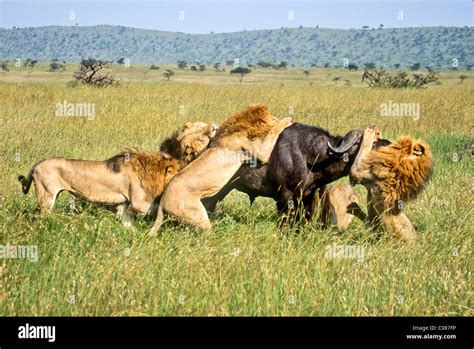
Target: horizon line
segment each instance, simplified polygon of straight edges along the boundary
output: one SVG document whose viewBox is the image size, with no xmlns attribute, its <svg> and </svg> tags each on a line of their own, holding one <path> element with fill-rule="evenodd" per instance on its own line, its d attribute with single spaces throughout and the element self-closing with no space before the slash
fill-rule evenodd
<svg viewBox="0 0 474 349">
<path fill-rule="evenodd" d="M 237 31 L 219 32 L 210 31 L 207 33 L 193 33 L 146 28 L 134 27 L 122 25 L 110 24 L 97 24 L 93 25 L 56 25 L 34 26 L 5 28 L 0 26 L 0 29 L 7 30 L 29 29 L 52 28 L 56 27 L 65 28 L 82 28 L 105 27 L 119 27 L 139 30 L 160 32 L 193 35 L 207 35 L 230 34 L 247 32 L 280 30 L 291 29 L 311 29 L 334 30 L 348 31 L 355 30 L 369 31 L 372 30 L 401 29 L 419 29 L 442 28 L 454 28 L 465 29 L 474 28 L 474 26 L 445 26 L 441 25 L 437 26 L 423 26 L 401 27 L 375 27 L 367 26 L 367 28 L 359 27 L 361 28 L 342 28 L 311 26 L 312 27 L 306 26 L 284 27 L 269 29 L 245 29 Z"/>
</svg>

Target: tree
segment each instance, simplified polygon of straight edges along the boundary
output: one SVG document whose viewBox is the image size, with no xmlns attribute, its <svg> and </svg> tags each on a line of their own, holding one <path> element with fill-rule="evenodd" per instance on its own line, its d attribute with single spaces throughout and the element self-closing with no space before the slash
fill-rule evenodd
<svg viewBox="0 0 474 349">
<path fill-rule="evenodd" d="M 85 84 L 94 86 L 99 87 L 104 87 L 114 85 L 118 85 L 119 81 L 115 79 L 115 78 L 110 71 L 103 73 L 103 69 L 110 68 L 112 64 L 112 61 L 107 61 L 97 60 L 93 58 L 89 58 L 81 60 L 79 70 L 75 72 L 73 76 L 77 81 Z"/>
<path fill-rule="evenodd" d="M 24 67 L 26 68 L 31 67 L 29 68 L 34 68 L 34 67 L 37 63 L 38 61 L 37 60 L 33 60 L 29 58 L 28 57 L 24 63 Z"/>
<path fill-rule="evenodd" d="M 382 25 L 381 23 L 379 26 L 379 29 L 383 29 L 384 27 L 383 23 Z"/>
<path fill-rule="evenodd" d="M 468 78 L 469 77 L 463 74 L 458 77 L 460 80 L 460 84 L 462 84 L 464 80 Z"/>
<path fill-rule="evenodd" d="M 421 74 L 413 74 L 413 79 L 409 78 L 407 73 L 402 71 L 390 73 L 382 69 L 373 71 L 365 70 L 365 71 L 362 77 L 362 81 L 366 81 L 369 87 L 378 88 L 422 88 L 432 82 L 437 83 L 438 81 L 438 77 L 436 72 L 431 72 L 425 75 Z"/>
<path fill-rule="evenodd" d="M 116 62 L 119 64 L 125 64 L 125 58 L 119 58 Z"/>
<path fill-rule="evenodd" d="M 184 70 L 187 66 L 187 62 L 183 60 L 179 60 L 181 61 L 178 61 L 177 65 L 179 69 Z"/>
<path fill-rule="evenodd" d="M 199 67 L 199 71 L 202 72 L 206 71 L 206 65 L 204 64 L 200 64 Z"/>
<path fill-rule="evenodd" d="M 324 63 L 324 68 L 328 68 L 330 65 L 330 63 Z"/>
<path fill-rule="evenodd" d="M 251 69 L 244 67 L 238 67 L 234 69 L 229 73 L 234 74 L 239 74 L 240 76 L 240 80 L 238 81 L 242 82 L 243 77 L 251 72 Z"/>
<path fill-rule="evenodd" d="M 264 68 L 272 67 L 273 65 L 273 63 L 269 61 L 259 61 L 257 64 L 257 66 Z"/>
<path fill-rule="evenodd" d="M 152 64 L 150 68 L 150 70 L 159 70 L 160 68 L 160 67 L 154 64 Z"/>
<path fill-rule="evenodd" d="M 410 66 L 410 70 L 415 71 L 419 70 L 421 66 L 421 64 L 420 63 L 416 63 Z"/>
<path fill-rule="evenodd" d="M 216 63 L 213 65 L 213 67 L 217 73 L 218 72 L 220 71 L 220 65 L 222 64 L 218 63 Z"/>
<path fill-rule="evenodd" d="M 197 69 L 195 65 L 192 65 L 190 69 L 192 71 L 197 71 Z"/>
<path fill-rule="evenodd" d="M 395 69 L 399 69 L 401 65 L 398 63 L 397 63 L 393 65 Z"/>
<path fill-rule="evenodd" d="M 361 27 L 363 28 L 361 29 L 367 29 L 370 27 L 366 25 L 365 25 Z"/>
<path fill-rule="evenodd" d="M 288 63 L 284 61 L 282 61 L 275 67 L 278 69 L 286 69 L 288 65 Z"/>
<path fill-rule="evenodd" d="M 50 72 L 63 71 L 65 70 L 65 65 L 61 63 L 57 62 L 57 60 L 52 62 L 51 62 L 49 66 L 49 70 Z"/>
<path fill-rule="evenodd" d="M 0 66 L 3 72 L 8 71 L 9 71 L 8 64 L 9 63 L 5 61 L 1 61 L 0 64 Z"/>
<path fill-rule="evenodd" d="M 347 69 L 350 70 L 358 70 L 358 66 L 354 63 L 350 63 L 349 65 L 348 63 Z"/>
<path fill-rule="evenodd" d="M 168 81 L 169 81 L 171 77 L 175 75 L 175 72 L 169 69 L 167 69 L 163 74 L 163 75 L 167 80 Z"/>
<path fill-rule="evenodd" d="M 337 82 L 341 80 L 341 77 L 334 77 L 333 80 L 335 83 L 336 85 L 337 83 Z"/>
<path fill-rule="evenodd" d="M 364 67 L 367 69 L 374 69 L 376 66 L 377 65 L 373 62 L 366 62 L 368 63 L 364 63 Z"/>
<path fill-rule="evenodd" d="M 304 70 L 303 73 L 307 78 L 309 77 L 310 73 L 310 71 L 308 70 Z"/>
</svg>

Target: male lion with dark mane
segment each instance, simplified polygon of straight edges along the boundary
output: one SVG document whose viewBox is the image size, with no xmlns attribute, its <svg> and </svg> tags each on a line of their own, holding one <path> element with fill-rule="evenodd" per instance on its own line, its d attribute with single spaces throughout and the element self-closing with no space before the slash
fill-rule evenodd
<svg viewBox="0 0 474 349">
<path fill-rule="evenodd" d="M 24 194 L 28 193 L 32 182 L 35 183 L 36 194 L 41 213 L 51 213 L 58 195 L 63 191 L 67 191 L 76 197 L 91 202 L 117 206 L 117 211 L 124 225 L 131 226 L 130 212 L 142 215 L 156 211 L 156 199 L 160 197 L 167 183 L 184 167 L 200 155 L 208 146 L 215 135 L 217 126 L 204 123 L 197 122 L 187 123 L 161 144 L 160 153 L 147 152 L 130 149 L 114 156 L 106 161 L 95 161 L 58 158 L 46 159 L 35 164 L 31 169 L 27 177 L 23 176 L 18 177 Z"/>
<path fill-rule="evenodd" d="M 367 128 L 364 132 L 361 147 L 351 168 L 350 175 L 351 183 L 358 183 L 364 185 L 368 192 L 367 200 L 368 206 L 368 223 L 373 227 L 377 228 L 383 224 L 386 230 L 394 237 L 403 240 L 413 240 L 416 236 L 415 229 L 408 218 L 402 211 L 404 204 L 409 201 L 415 199 L 425 186 L 432 172 L 433 158 L 428 144 L 421 140 L 415 140 L 408 136 L 403 136 L 388 145 L 371 150 L 375 142 L 382 137 L 378 128 Z"/>
<path fill-rule="evenodd" d="M 254 104 L 243 110 L 233 114 L 218 128 L 217 133 L 210 146 L 199 158 L 194 161 L 170 181 L 161 198 L 155 223 L 149 234 L 154 236 L 163 222 L 165 212 L 180 220 L 203 229 L 209 229 L 211 225 L 205 207 L 201 202 L 202 198 L 209 197 L 219 192 L 238 170 L 244 162 L 257 160 L 263 163 L 268 162 L 277 139 L 282 131 L 293 123 L 291 116 L 280 121 L 271 115 L 267 108 L 259 104 Z"/>
</svg>

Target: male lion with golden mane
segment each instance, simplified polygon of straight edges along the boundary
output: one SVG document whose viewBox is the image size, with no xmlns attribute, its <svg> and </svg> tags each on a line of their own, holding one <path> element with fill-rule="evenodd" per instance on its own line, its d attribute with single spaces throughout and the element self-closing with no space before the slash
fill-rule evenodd
<svg viewBox="0 0 474 349">
<path fill-rule="evenodd" d="M 161 198 L 155 223 L 149 234 L 154 236 L 163 222 L 165 212 L 180 220 L 203 229 L 209 229 L 211 225 L 205 208 L 201 202 L 202 198 L 213 196 L 222 189 L 238 170 L 244 162 L 258 160 L 263 163 L 268 162 L 274 146 L 281 132 L 293 123 L 292 117 L 285 118 L 280 121 L 271 115 L 267 108 L 259 104 L 254 104 L 243 110 L 233 114 L 218 128 L 217 133 L 210 146 L 201 156 L 176 175 L 166 188 Z"/>
<path fill-rule="evenodd" d="M 125 227 L 131 225 L 130 212 L 143 215 L 156 211 L 155 199 L 159 198 L 168 182 L 184 167 L 200 155 L 208 146 L 215 135 L 217 127 L 205 123 L 187 123 L 161 144 L 160 153 L 147 152 L 130 149 L 104 161 L 95 161 L 58 158 L 46 159 L 35 164 L 31 169 L 27 177 L 19 176 L 18 179 L 22 185 L 23 194 L 28 194 L 32 182 L 35 183 L 36 194 L 41 213 L 51 213 L 58 195 L 63 191 L 67 191 L 76 197 L 91 202 L 117 206 L 117 211 Z"/>
<path fill-rule="evenodd" d="M 368 192 L 367 200 L 368 206 L 368 223 L 372 226 L 377 228 L 383 224 L 388 232 L 396 238 L 403 240 L 413 240 L 416 236 L 415 229 L 408 218 L 402 211 L 404 204 L 409 201 L 415 199 L 425 186 L 431 175 L 433 164 L 433 158 L 428 144 L 421 140 L 415 140 L 408 136 L 402 136 L 391 144 L 371 150 L 374 142 L 382 137 L 378 128 L 367 128 L 364 132 L 361 147 L 351 168 L 350 175 L 351 183 L 358 183 L 364 185 Z"/>
</svg>

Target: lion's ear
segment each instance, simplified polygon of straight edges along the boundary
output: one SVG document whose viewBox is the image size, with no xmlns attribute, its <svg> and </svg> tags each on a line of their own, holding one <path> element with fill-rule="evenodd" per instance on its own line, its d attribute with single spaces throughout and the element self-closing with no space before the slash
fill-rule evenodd
<svg viewBox="0 0 474 349">
<path fill-rule="evenodd" d="M 414 155 L 419 156 L 423 155 L 425 153 L 425 149 L 424 146 L 419 143 L 416 143 L 413 148 L 413 153 Z"/>
</svg>

